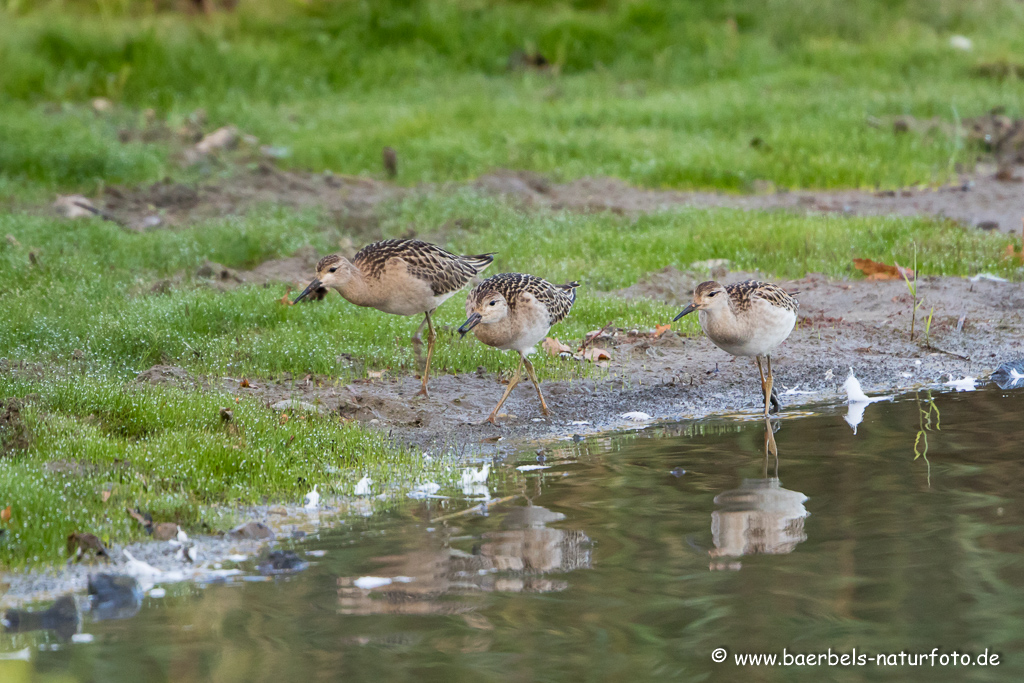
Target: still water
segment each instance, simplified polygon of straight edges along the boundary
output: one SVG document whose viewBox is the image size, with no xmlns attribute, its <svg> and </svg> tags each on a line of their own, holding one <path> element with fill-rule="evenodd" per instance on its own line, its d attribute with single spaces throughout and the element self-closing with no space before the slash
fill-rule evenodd
<svg viewBox="0 0 1024 683">
<path fill-rule="evenodd" d="M 64 643 L 52 631 L 0 636 L 0 651 L 31 647 L 31 661 L 0 661 L 3 683 L 26 681 L 460 681 L 759 680 L 1024 681 L 1024 460 L 1021 456 L 1024 392 L 990 388 L 974 392 L 931 394 L 925 391 L 867 407 L 855 434 L 843 405 L 802 416 L 791 412 L 779 421 L 766 457 L 767 426 L 751 416 L 682 423 L 548 447 L 542 470 L 518 472 L 514 466 L 539 464 L 532 449 L 490 474 L 491 497 L 512 497 L 482 514 L 451 515 L 470 503 L 409 499 L 396 513 L 358 520 L 296 546 L 297 551 L 324 551 L 304 573 L 268 581 L 174 587 L 163 599 L 147 598 L 141 611 L 131 619 L 83 623 L 92 643 Z M 844 654 L 995 653 L 997 666 L 893 665 L 739 666 L 735 655 L 784 653 Z M 391 578 L 391 583 L 371 589 L 365 577 Z M 717 648 L 725 648 L 725 662 L 711 660 Z"/>
</svg>

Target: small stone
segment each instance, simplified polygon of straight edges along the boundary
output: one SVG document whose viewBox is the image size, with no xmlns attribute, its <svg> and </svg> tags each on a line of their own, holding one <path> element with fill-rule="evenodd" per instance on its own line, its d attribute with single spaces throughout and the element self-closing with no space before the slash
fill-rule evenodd
<svg viewBox="0 0 1024 683">
<path fill-rule="evenodd" d="M 169 522 L 153 525 L 153 539 L 160 541 L 168 541 L 177 537 L 178 531 L 178 524 Z"/>
<path fill-rule="evenodd" d="M 274 532 L 264 524 L 254 521 L 240 525 L 231 530 L 229 534 L 234 537 L 255 540 L 269 540 L 275 538 Z"/>
<path fill-rule="evenodd" d="M 270 408 L 277 411 L 294 410 L 309 412 L 325 412 L 324 408 L 307 402 L 300 401 L 293 399 L 288 399 L 273 404 Z"/>
</svg>

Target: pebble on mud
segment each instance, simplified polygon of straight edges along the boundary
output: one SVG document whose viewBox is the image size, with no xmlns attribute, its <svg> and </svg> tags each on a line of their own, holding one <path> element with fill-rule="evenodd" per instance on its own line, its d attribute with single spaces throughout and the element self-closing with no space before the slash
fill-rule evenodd
<svg viewBox="0 0 1024 683">
<path fill-rule="evenodd" d="M 266 558 L 256 566 L 258 570 L 262 575 L 271 575 L 300 572 L 309 566 L 307 562 L 298 557 L 293 551 L 287 550 L 281 551 L 271 551 Z"/>
<path fill-rule="evenodd" d="M 268 527 L 260 522 L 250 521 L 250 522 L 240 525 L 231 530 L 229 533 L 232 537 L 257 540 L 267 540 L 275 538 L 274 532 Z"/>
</svg>

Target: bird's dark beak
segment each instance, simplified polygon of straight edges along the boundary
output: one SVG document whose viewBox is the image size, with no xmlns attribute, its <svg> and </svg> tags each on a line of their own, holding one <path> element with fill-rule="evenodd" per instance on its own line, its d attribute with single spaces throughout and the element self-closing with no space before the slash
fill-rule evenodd
<svg viewBox="0 0 1024 683">
<path fill-rule="evenodd" d="M 673 320 L 673 322 L 677 321 L 681 318 L 687 315 L 697 309 L 696 305 L 690 302 Z"/>
<path fill-rule="evenodd" d="M 293 304 L 297 303 L 310 294 L 315 292 L 322 287 L 321 281 L 316 277 L 299 296 L 292 302 Z"/>
<path fill-rule="evenodd" d="M 482 316 L 478 313 L 472 313 L 466 321 L 458 330 L 461 336 L 464 336 L 478 324 L 482 321 Z"/>
</svg>

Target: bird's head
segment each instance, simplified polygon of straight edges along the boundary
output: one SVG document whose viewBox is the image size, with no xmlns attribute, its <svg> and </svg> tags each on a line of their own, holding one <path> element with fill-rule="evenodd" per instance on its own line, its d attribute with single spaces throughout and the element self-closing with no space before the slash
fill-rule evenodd
<svg viewBox="0 0 1024 683">
<path fill-rule="evenodd" d="M 459 329 L 460 334 L 464 335 L 479 324 L 491 324 L 499 322 L 507 317 L 509 309 L 508 302 L 502 294 L 494 291 L 472 292 L 467 300 L 466 311 L 468 317 L 466 321 Z"/>
<path fill-rule="evenodd" d="M 694 311 L 702 311 L 713 310 L 722 306 L 728 306 L 728 295 L 725 287 L 716 281 L 707 281 L 700 284 L 695 288 L 692 300 L 674 320 L 675 321 Z"/>
<path fill-rule="evenodd" d="M 327 290 L 332 288 L 341 291 L 353 276 L 353 265 L 346 259 L 335 254 L 331 254 L 322 258 L 318 263 L 316 269 L 316 276 L 307 287 L 292 303 L 296 303 L 312 294 L 316 294 L 319 299 Z"/>
</svg>

